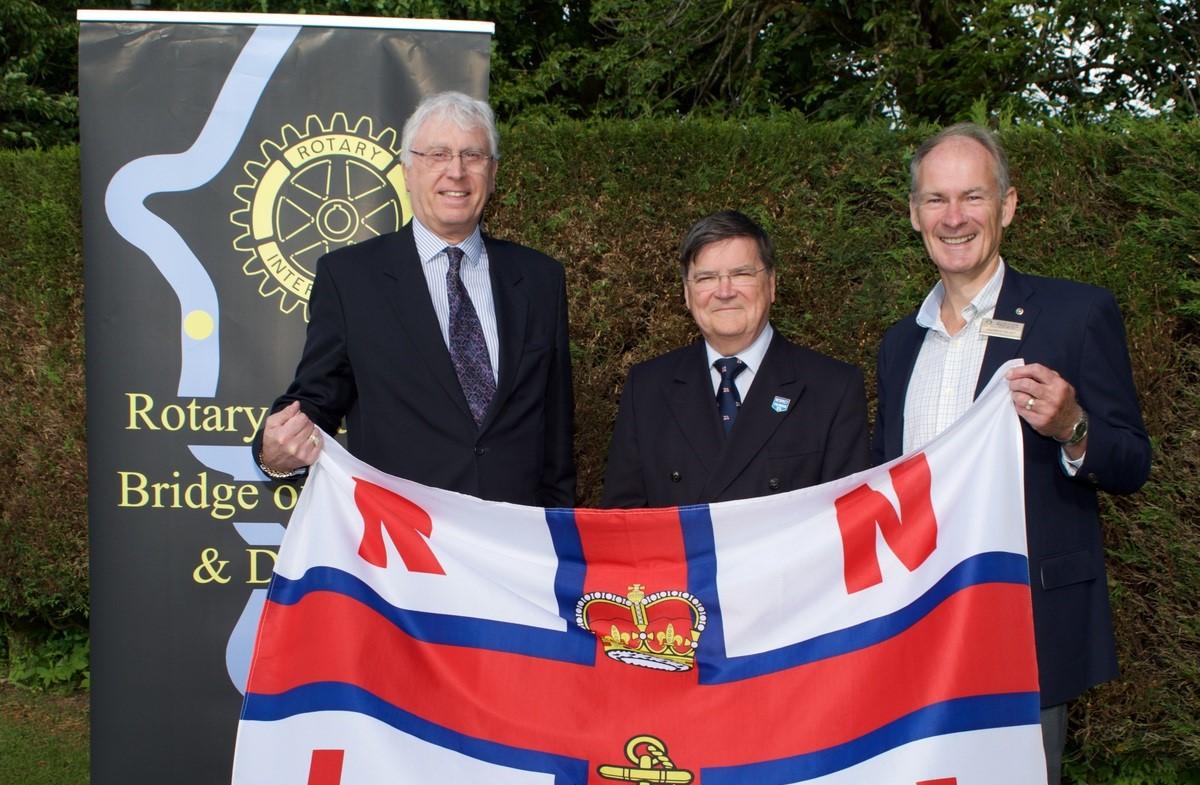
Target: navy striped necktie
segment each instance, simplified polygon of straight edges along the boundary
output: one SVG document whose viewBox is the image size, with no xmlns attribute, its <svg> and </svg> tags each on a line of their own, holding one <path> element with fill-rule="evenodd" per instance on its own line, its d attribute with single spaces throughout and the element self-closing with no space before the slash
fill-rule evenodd
<svg viewBox="0 0 1200 785">
<path fill-rule="evenodd" d="M 740 395 L 734 382 L 735 377 L 747 367 L 744 362 L 735 357 L 727 357 L 715 360 L 714 365 L 721 376 L 716 395 L 716 400 L 724 431 L 728 434 L 733 426 L 741 402 Z"/>
</svg>

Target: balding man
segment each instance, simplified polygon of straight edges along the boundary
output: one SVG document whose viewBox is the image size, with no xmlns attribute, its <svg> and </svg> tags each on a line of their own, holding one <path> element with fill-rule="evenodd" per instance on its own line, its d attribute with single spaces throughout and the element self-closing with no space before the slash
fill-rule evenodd
<svg viewBox="0 0 1200 785">
<path fill-rule="evenodd" d="M 1017 192 L 1010 184 L 1006 154 L 987 129 L 964 123 L 945 129 L 918 147 L 911 164 L 910 218 L 941 278 L 918 310 L 889 329 L 878 352 L 878 413 L 872 450 L 877 463 L 920 448 L 959 417 L 1004 361 L 1022 357 L 1026 364 L 1008 373 L 1013 404 L 1023 423 L 1026 519 L 1032 599 L 1042 704 L 1042 724 L 1050 785 L 1059 784 L 1066 733 L 1066 704 L 1091 686 L 1115 677 L 1117 667 L 1097 506 L 1097 488 L 1116 493 L 1132 493 L 1144 483 L 1150 467 L 1150 444 L 1140 416 L 1121 317 L 1111 293 L 1085 284 L 1026 275 L 1007 266 L 1000 255 L 1001 239 L 1017 208 Z"/>
</svg>

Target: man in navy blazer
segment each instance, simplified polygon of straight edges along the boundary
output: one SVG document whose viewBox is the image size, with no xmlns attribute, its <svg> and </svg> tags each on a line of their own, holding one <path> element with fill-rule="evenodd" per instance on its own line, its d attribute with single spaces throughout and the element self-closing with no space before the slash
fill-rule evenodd
<svg viewBox="0 0 1200 785">
<path fill-rule="evenodd" d="M 1018 202 L 1003 149 L 988 131 L 969 123 L 945 129 L 920 146 L 911 163 L 910 217 L 941 277 L 920 308 L 887 331 L 878 354 L 878 414 L 871 452 L 877 463 L 920 448 L 963 412 L 1002 363 L 1020 357 L 1026 364 L 1007 374 L 1013 402 L 1023 424 L 1026 517 L 1030 576 L 1049 783 L 1059 783 L 1066 732 L 1066 704 L 1089 687 L 1117 676 L 1117 667 L 1097 504 L 1097 488 L 1114 493 L 1132 493 L 1144 483 L 1150 467 L 1150 445 L 1140 414 L 1121 317 L 1111 293 L 1090 285 L 1021 274 L 1002 262 L 999 249 L 1004 228 L 1011 222 Z"/>
<path fill-rule="evenodd" d="M 728 210 L 701 219 L 687 233 L 681 247 L 684 299 L 702 334 L 701 340 L 633 367 L 625 384 L 608 457 L 602 504 L 606 507 L 660 507 L 756 497 L 818 484 L 864 469 L 868 461 L 866 406 L 863 378 L 859 369 L 787 341 L 768 324 L 775 291 L 774 250 L 769 236 L 746 215 Z"/>
<path fill-rule="evenodd" d="M 276 403 L 253 447 L 261 469 L 276 479 L 296 475 L 315 460 L 322 443 L 316 427 L 333 434 L 345 418 L 350 452 L 384 471 L 425 484 L 492 500 L 551 507 L 574 505 L 573 407 L 564 270 L 560 264 L 537 251 L 482 235 L 479 220 L 494 188 L 499 142 L 489 105 L 459 93 L 442 93 L 423 100 L 403 128 L 401 156 L 414 219 L 400 231 L 332 252 L 319 261 L 310 300 L 310 323 L 294 381 Z"/>
</svg>

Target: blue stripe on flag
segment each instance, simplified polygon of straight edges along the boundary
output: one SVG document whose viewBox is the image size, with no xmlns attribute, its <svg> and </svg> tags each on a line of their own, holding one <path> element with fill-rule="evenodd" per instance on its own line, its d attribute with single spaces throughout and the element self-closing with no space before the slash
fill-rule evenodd
<svg viewBox="0 0 1200 785">
<path fill-rule="evenodd" d="M 801 782 L 840 771 L 913 741 L 946 734 L 987 729 L 1038 724 L 1040 711 L 1039 693 L 1032 692 L 962 698 L 926 706 L 852 741 L 823 750 L 789 758 L 747 765 L 702 769 L 700 780 L 706 785 L 778 785 Z"/>
<path fill-rule="evenodd" d="M 694 505 L 679 508 L 688 562 L 688 591 L 700 600 L 707 612 L 707 624 L 697 656 L 698 677 L 701 684 L 717 684 L 752 678 L 844 654 L 884 641 L 906 630 L 955 593 L 971 586 L 989 583 L 1007 583 L 1028 585 L 1028 563 L 1023 555 L 1006 552 L 993 552 L 974 555 L 958 564 L 924 594 L 905 607 L 890 614 L 777 649 L 758 654 L 731 658 L 727 657 L 717 582 L 717 563 L 712 521 L 708 505 Z"/>
<path fill-rule="evenodd" d="M 708 505 L 692 505 L 679 508 L 678 512 L 681 524 L 688 567 L 688 591 L 701 602 L 705 609 L 707 617 L 706 626 L 701 638 L 701 646 L 697 651 L 697 666 L 699 683 L 715 683 L 712 663 L 727 662 L 724 644 L 725 637 L 716 582 L 717 568 L 713 527 Z"/>
<path fill-rule="evenodd" d="M 575 620 L 576 603 L 583 594 L 586 571 L 581 540 L 573 509 L 554 508 L 544 511 L 558 562 L 554 588 L 559 607 L 559 615 L 567 621 L 568 629 L 578 629 Z M 593 654 L 595 649 L 593 640 Z"/>
<path fill-rule="evenodd" d="M 403 609 L 390 604 L 362 580 L 346 572 L 330 567 L 309 568 L 302 578 L 294 580 L 275 574 L 267 600 L 282 605 L 294 604 L 311 592 L 328 591 L 349 597 L 372 609 L 411 637 L 429 643 L 465 646 L 513 653 L 580 664 L 593 664 L 595 657 L 595 637 L 570 622 L 565 632 L 499 621 Z"/>
<path fill-rule="evenodd" d="M 882 642 L 906 630 L 955 593 L 970 586 L 991 583 L 1028 584 L 1027 558 L 1016 553 L 996 552 L 979 554 L 960 562 L 922 596 L 891 614 L 763 653 L 729 658 L 726 653 L 717 584 L 717 567 L 711 518 L 706 504 L 678 508 L 688 561 L 688 591 L 699 599 L 707 611 L 707 625 L 697 659 L 698 677 L 701 684 L 717 684 L 752 678 L 844 654 Z M 554 585 L 560 614 L 567 622 L 566 632 L 505 622 L 404 609 L 389 604 L 361 579 L 331 567 L 313 567 L 298 581 L 274 574 L 268 600 L 284 605 L 293 604 L 312 591 L 328 591 L 343 594 L 367 605 L 413 638 L 430 643 L 467 646 L 580 664 L 593 664 L 596 655 L 595 636 L 575 626 L 574 607 L 583 590 L 585 568 L 576 522 L 571 510 L 547 510 L 547 518 L 559 562 Z"/>
<path fill-rule="evenodd" d="M 1022 555 L 1006 552 L 990 552 L 975 555 L 959 563 L 926 592 L 908 605 L 892 613 L 844 629 L 831 632 L 781 648 L 758 654 L 726 658 L 723 647 L 715 642 L 698 650 L 701 683 L 722 683 L 751 678 L 841 655 L 873 645 L 898 635 L 918 622 L 952 595 L 966 588 L 982 584 L 997 583 L 1028 585 L 1027 559 Z M 710 609 L 709 622 L 711 627 L 714 614 Z"/>
<path fill-rule="evenodd" d="M 555 785 L 576 785 L 587 781 L 588 771 L 587 762 L 563 756 L 514 747 L 469 736 L 430 722 L 395 706 L 356 686 L 334 682 L 321 682 L 301 686 L 277 695 L 247 693 L 242 714 L 243 721 L 278 721 L 295 715 L 323 711 L 348 711 L 372 717 L 402 732 L 432 744 L 452 750 L 482 761 L 526 771 L 553 773 Z"/>
<path fill-rule="evenodd" d="M 841 771 L 914 741 L 954 733 L 1036 724 L 1039 720 L 1039 694 L 1035 692 L 967 697 L 926 706 L 845 744 L 793 757 L 738 766 L 703 768 L 700 780 L 707 785 L 778 785 L 801 782 Z M 568 757 L 519 748 L 462 734 L 431 722 L 403 710 L 358 687 L 340 683 L 324 682 L 301 686 L 277 695 L 247 694 L 242 715 L 244 721 L 276 721 L 300 714 L 322 711 L 348 711 L 370 716 L 416 738 L 487 762 L 523 770 L 555 774 L 555 785 L 576 785 L 587 780 L 588 762 Z"/>
</svg>

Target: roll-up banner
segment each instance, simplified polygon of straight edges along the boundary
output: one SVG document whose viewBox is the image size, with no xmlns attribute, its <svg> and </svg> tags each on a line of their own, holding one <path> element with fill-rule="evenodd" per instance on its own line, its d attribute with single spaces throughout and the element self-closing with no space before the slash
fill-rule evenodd
<svg viewBox="0 0 1200 785">
<path fill-rule="evenodd" d="M 279 540 L 298 491 L 292 484 L 267 482 L 254 464 L 249 445 L 269 403 L 290 381 L 304 336 L 308 294 L 319 255 L 399 228 L 411 216 L 399 158 L 401 125 L 423 96 L 451 88 L 486 99 L 492 23 L 309 16 L 80 11 L 80 104 L 88 401 L 92 675 L 92 782 L 96 785 L 227 783 L 253 640 Z"/>
</svg>

